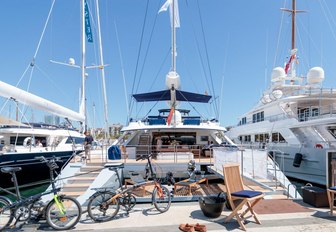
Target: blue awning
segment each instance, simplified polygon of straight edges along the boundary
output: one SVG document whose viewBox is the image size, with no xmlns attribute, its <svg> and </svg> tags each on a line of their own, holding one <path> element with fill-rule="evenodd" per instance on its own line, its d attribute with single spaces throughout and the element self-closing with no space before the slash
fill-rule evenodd
<svg viewBox="0 0 336 232">
<path fill-rule="evenodd" d="M 133 96 L 136 100 L 138 102 L 160 101 L 166 101 L 171 100 L 170 90 L 162 90 L 164 91 L 150 92 L 151 93 L 134 94 Z M 208 103 L 212 96 L 200 94 L 183 91 L 178 90 L 174 90 L 176 91 L 176 100 L 179 101 L 199 102 L 200 103 Z"/>
</svg>

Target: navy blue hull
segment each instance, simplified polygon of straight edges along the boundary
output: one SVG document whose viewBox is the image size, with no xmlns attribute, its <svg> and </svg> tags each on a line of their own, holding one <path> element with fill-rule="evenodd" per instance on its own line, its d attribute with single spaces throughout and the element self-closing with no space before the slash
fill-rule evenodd
<svg viewBox="0 0 336 232">
<path fill-rule="evenodd" d="M 33 185 L 39 182 L 47 181 L 50 178 L 49 173 L 49 169 L 46 164 L 39 161 L 34 158 L 42 155 L 47 159 L 54 156 L 60 158 L 63 162 L 58 163 L 59 167 L 58 172 L 61 170 L 62 166 L 67 164 L 74 153 L 73 151 L 51 151 L 49 152 L 42 152 L 20 153 L 15 153 L 0 155 L 0 168 L 8 166 L 15 167 L 20 167 L 23 169 L 16 173 L 19 185 L 25 187 L 32 184 Z M 5 188 L 9 188 L 14 186 L 11 180 L 11 176 L 12 175 L 0 172 L 0 187 Z M 76 151 L 76 153 L 80 153 L 82 151 Z"/>
</svg>

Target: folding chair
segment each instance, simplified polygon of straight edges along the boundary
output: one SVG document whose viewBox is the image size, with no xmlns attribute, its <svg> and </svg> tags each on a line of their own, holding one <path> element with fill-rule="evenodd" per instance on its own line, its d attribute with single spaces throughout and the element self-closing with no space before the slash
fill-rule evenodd
<svg viewBox="0 0 336 232">
<path fill-rule="evenodd" d="M 253 210 L 253 207 L 264 197 L 263 193 L 258 191 L 244 190 L 243 182 L 242 178 L 240 174 L 240 164 L 230 164 L 226 165 L 223 165 L 223 170 L 224 178 L 227 194 L 227 199 L 233 210 L 231 214 L 225 219 L 224 223 L 227 223 L 235 216 L 242 230 L 246 231 L 246 228 L 243 223 L 245 214 L 246 215 L 249 211 L 256 222 L 256 223 L 261 224 L 256 214 Z M 247 209 L 243 210 L 243 206 L 247 205 Z M 239 203 L 235 203 L 233 202 L 239 199 Z"/>
</svg>

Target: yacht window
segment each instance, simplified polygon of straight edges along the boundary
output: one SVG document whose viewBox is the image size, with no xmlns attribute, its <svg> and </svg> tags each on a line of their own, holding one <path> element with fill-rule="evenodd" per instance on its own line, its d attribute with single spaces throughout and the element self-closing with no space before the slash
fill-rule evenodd
<svg viewBox="0 0 336 232">
<path fill-rule="evenodd" d="M 253 114 L 253 123 L 264 121 L 264 112 L 262 112 L 264 111 Z"/>
<path fill-rule="evenodd" d="M 209 139 L 209 137 L 207 136 L 201 136 L 200 139 L 201 137 L 201 141 L 208 141 Z"/>
<path fill-rule="evenodd" d="M 319 109 L 317 108 L 313 108 L 312 111 L 312 117 L 317 117 L 319 114 Z"/>
<path fill-rule="evenodd" d="M 277 133 L 272 133 L 272 142 L 276 143 L 279 142 L 286 142 L 286 141 L 282 135 L 280 134 L 282 133 L 275 132 Z"/>
<path fill-rule="evenodd" d="M 245 117 L 241 119 L 240 124 L 242 125 L 246 124 L 246 117 Z"/>
<path fill-rule="evenodd" d="M 84 142 L 85 138 L 79 137 L 70 137 L 72 136 L 68 137 L 65 143 L 68 144 L 72 144 L 74 142 L 76 144 L 84 144 Z"/>
<path fill-rule="evenodd" d="M 335 138 L 336 138 L 336 128 L 328 128 L 329 133 Z"/>
</svg>

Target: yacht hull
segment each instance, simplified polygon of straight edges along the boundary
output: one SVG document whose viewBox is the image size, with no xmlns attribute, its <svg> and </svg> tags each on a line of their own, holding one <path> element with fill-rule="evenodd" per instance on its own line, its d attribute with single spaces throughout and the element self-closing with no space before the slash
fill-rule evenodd
<svg viewBox="0 0 336 232">
<path fill-rule="evenodd" d="M 70 150 L 71 151 L 52 151 L 38 152 L 16 153 L 7 153 L 0 155 L 0 168 L 5 167 L 20 167 L 23 169 L 16 173 L 18 181 L 20 187 L 27 187 L 41 183 L 45 183 L 49 178 L 50 180 L 49 169 L 46 164 L 39 161 L 34 157 L 43 156 L 48 159 L 48 158 L 55 157 L 60 158 L 62 162 L 58 163 L 59 167 L 57 170 L 58 173 L 61 169 L 70 159 L 73 155 L 74 151 Z M 11 180 L 11 175 L 6 173 L 0 172 L 0 188 L 10 188 L 14 186 Z M 82 152 L 83 151 L 75 151 L 75 154 Z"/>
</svg>

